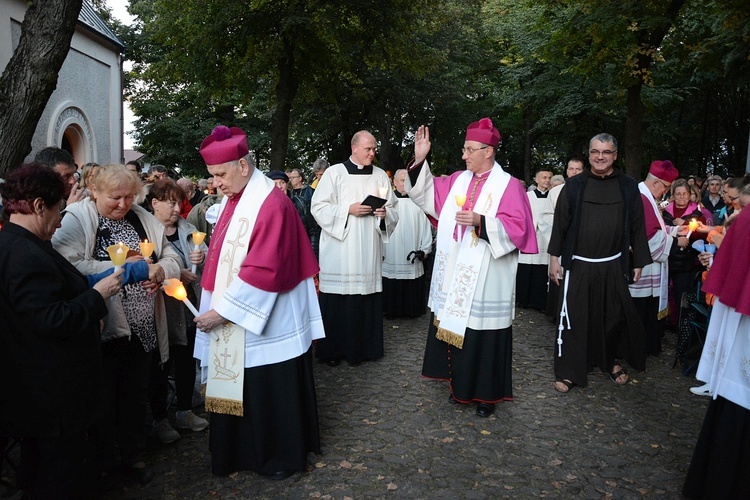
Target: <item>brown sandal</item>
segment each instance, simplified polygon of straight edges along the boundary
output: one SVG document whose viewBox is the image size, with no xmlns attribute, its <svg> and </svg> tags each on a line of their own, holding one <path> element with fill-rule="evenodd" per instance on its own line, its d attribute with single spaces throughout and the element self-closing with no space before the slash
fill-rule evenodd
<svg viewBox="0 0 750 500">
<path fill-rule="evenodd" d="M 566 379 L 559 379 L 554 382 L 553 386 L 558 392 L 563 393 L 568 393 L 571 389 L 577 385 L 571 381 Z"/>
<path fill-rule="evenodd" d="M 620 367 L 617 371 L 609 373 L 609 376 L 612 381 L 618 385 L 624 385 L 628 383 L 630 379 L 628 373 L 620 365 L 614 365 Z M 621 382 L 618 382 L 618 379 L 622 376 L 626 376 L 625 380 Z"/>
</svg>

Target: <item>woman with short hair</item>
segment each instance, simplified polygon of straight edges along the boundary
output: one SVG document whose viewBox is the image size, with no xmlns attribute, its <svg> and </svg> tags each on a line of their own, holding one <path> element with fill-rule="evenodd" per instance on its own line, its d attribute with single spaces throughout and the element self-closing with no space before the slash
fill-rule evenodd
<svg viewBox="0 0 750 500">
<path fill-rule="evenodd" d="M 154 475 L 144 464 L 140 447 L 145 441 L 144 423 L 146 415 L 147 387 L 152 351 L 158 350 L 162 362 L 166 362 L 169 356 L 167 325 L 163 294 L 157 293 L 159 284 L 166 278 L 180 278 L 180 258 L 166 239 L 163 225 L 144 209 L 133 203 L 141 187 L 140 181 L 123 165 L 106 165 L 99 170 L 91 186 L 91 197 L 68 207 L 62 225 L 53 238 L 54 247 L 83 273 L 96 273 L 112 267 L 106 247 L 123 242 L 129 249 L 127 261 L 143 260 L 138 245 L 146 239 L 155 245 L 149 264 L 149 280 L 124 286 L 120 294 L 108 301 L 108 317 L 101 335 L 107 412 L 98 435 L 100 449 L 105 453 L 114 447 L 106 435 L 115 432 L 122 462 L 126 472 L 141 483 L 148 483 Z M 106 455 L 101 462 L 112 458 Z"/>
<path fill-rule="evenodd" d="M 88 279 L 50 245 L 50 239 L 60 224 L 60 211 L 64 205 L 66 187 L 58 172 L 38 164 L 27 164 L 10 172 L 0 189 L 9 219 L 0 232 L 0 313 L 3 323 L 0 333 L 0 376 L 6 382 L 0 394 L 0 435 L 21 439 L 21 463 L 17 484 L 34 498 L 77 498 L 95 493 L 90 490 L 94 476 L 86 453 L 87 433 L 96 418 L 102 394 L 102 361 L 99 344 L 100 320 L 107 315 L 107 300 L 119 292 L 122 278 L 120 274 Z"/>
</svg>

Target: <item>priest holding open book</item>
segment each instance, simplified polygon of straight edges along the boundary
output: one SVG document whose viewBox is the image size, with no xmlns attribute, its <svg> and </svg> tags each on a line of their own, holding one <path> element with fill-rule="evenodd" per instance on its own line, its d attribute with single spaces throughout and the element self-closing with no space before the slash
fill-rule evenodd
<svg viewBox="0 0 750 500">
<path fill-rule="evenodd" d="M 344 162 L 329 167 L 321 178 L 313 195 L 311 211 L 322 231 L 320 239 L 320 305 L 327 337 L 316 344 L 316 357 L 332 366 L 338 365 L 343 358 L 352 365 L 383 358 L 382 277 L 382 243 L 387 241 L 398 220 L 398 214 L 395 208 L 396 198 L 390 186 L 390 180 L 385 172 L 372 164 L 376 149 L 375 137 L 367 131 L 359 131 L 353 137 L 351 143 L 351 157 Z"/>
</svg>

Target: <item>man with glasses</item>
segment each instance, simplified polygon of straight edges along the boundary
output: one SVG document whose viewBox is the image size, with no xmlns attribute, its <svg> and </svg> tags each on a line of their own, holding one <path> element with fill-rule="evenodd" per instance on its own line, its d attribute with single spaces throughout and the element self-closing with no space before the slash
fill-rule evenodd
<svg viewBox="0 0 750 500">
<path fill-rule="evenodd" d="M 652 263 L 645 266 L 638 281 L 629 285 L 629 290 L 646 332 L 646 355 L 659 355 L 661 351 L 661 342 L 663 327 L 661 320 L 669 315 L 668 303 L 669 279 L 668 259 L 670 254 L 677 250 L 686 248 L 689 243 L 688 238 L 678 235 L 678 227 L 666 225 L 657 204 L 670 189 L 671 185 L 679 176 L 679 172 L 669 160 L 661 161 L 657 160 L 651 163 L 646 179 L 638 185 L 640 191 L 644 214 L 645 227 Z"/>
<path fill-rule="evenodd" d="M 494 414 L 496 403 L 512 399 L 512 327 L 517 266 L 520 252 L 536 254 L 538 248 L 529 200 L 521 183 L 502 169 L 495 159 L 501 136 L 488 117 L 468 125 L 462 150 L 466 169 L 443 177 L 433 176 L 426 158 L 430 150 L 429 129 L 422 124 L 415 133 L 415 159 L 409 166 L 405 187 L 408 195 L 428 216 L 437 221 L 437 246 L 428 303 L 433 314 L 430 322 L 422 372 L 426 378 L 451 381 L 449 402 L 465 404 L 477 403 L 476 414 L 484 418 Z"/>
<path fill-rule="evenodd" d="M 295 168 L 288 173 L 288 177 L 291 185 L 290 191 L 292 196 L 302 196 L 310 204 L 314 190 L 311 187 L 304 184 L 303 177 L 300 170 Z"/>
<path fill-rule="evenodd" d="M 588 373 L 594 365 L 606 372 L 616 384 L 623 385 L 630 380 L 620 360 L 625 358 L 635 370 L 645 370 L 645 333 L 628 290 L 628 279 L 638 282 L 643 267 L 651 262 L 644 224 L 643 206 L 637 182 L 614 166 L 617 155 L 617 141 L 612 135 L 603 133 L 592 138 L 589 145 L 589 169 L 567 181 L 557 203 L 548 252 L 550 256 L 549 278 L 561 288 L 558 316 L 560 320 L 554 358 L 555 390 L 566 394 L 573 386 L 586 386 Z"/>
<path fill-rule="evenodd" d="M 343 358 L 351 365 L 382 358 L 384 354 L 383 339 L 382 282 L 382 247 L 392 233 L 398 220 L 397 201 L 390 186 L 390 180 L 384 170 L 372 165 L 376 150 L 376 140 L 370 132 L 363 130 L 353 135 L 351 142 L 351 156 L 345 162 L 330 166 L 313 193 L 311 211 L 321 229 L 319 262 L 320 266 L 319 282 L 321 311 L 327 337 L 316 344 L 316 356 L 330 366 L 337 366 Z M 384 205 L 366 204 L 380 200 Z"/>
</svg>

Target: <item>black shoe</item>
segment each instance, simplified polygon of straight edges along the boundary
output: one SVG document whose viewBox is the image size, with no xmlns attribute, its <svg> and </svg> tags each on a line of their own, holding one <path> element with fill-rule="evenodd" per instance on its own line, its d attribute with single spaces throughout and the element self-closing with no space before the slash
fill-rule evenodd
<svg viewBox="0 0 750 500">
<path fill-rule="evenodd" d="M 335 367 L 340 365 L 340 360 L 336 359 L 331 359 L 326 362 L 327 365 L 331 367 Z"/>
<path fill-rule="evenodd" d="M 455 399 L 453 395 L 449 395 L 448 402 L 451 404 L 459 404 L 459 402 Z"/>
<path fill-rule="evenodd" d="M 495 403 L 478 403 L 476 412 L 478 416 L 485 418 L 489 417 L 491 415 L 495 412 Z"/>
<path fill-rule="evenodd" d="M 154 475 L 152 470 L 148 467 L 140 467 L 127 466 L 125 469 L 126 474 L 130 477 L 138 482 L 142 485 L 148 484 L 150 482 L 154 479 Z"/>
<path fill-rule="evenodd" d="M 294 475 L 295 471 L 288 470 L 290 471 L 278 471 L 274 473 L 269 475 L 270 478 L 274 480 L 283 480 L 288 478 Z"/>
</svg>

